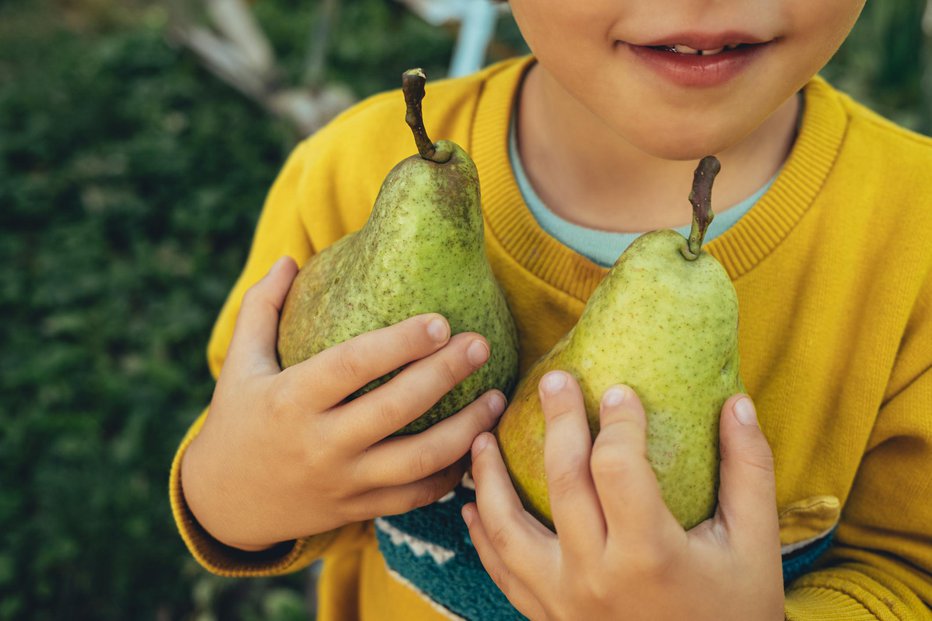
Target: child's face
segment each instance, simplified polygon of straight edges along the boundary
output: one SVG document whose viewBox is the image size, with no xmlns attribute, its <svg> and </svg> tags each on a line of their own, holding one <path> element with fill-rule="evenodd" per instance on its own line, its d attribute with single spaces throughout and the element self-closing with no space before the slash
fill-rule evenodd
<svg viewBox="0 0 932 621">
<path fill-rule="evenodd" d="M 746 137 L 795 93 L 831 58 L 854 24 L 866 0 L 773 0 L 708 2 L 697 0 L 511 0 L 514 17 L 549 81 L 562 87 L 546 91 L 559 97 L 570 96 L 614 132 L 640 150 L 666 159 L 694 159 L 709 153 L 719 153 Z M 724 51 L 718 55 L 687 55 L 689 48 L 677 53 L 660 48 L 691 43 L 690 47 L 712 51 L 729 44 L 762 43 Z"/>
</svg>

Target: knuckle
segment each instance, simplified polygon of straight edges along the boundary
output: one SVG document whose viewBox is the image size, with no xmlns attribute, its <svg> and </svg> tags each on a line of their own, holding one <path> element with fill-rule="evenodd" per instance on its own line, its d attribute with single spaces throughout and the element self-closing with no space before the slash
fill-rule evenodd
<svg viewBox="0 0 932 621">
<path fill-rule="evenodd" d="M 746 462 L 751 466 L 768 474 L 772 474 L 774 471 L 774 460 L 772 452 L 769 449 L 756 451 L 746 458 Z"/>
<path fill-rule="evenodd" d="M 414 496 L 414 506 L 411 508 L 417 508 L 429 505 L 437 501 L 453 488 L 453 484 L 448 479 L 447 473 L 443 472 L 433 476 L 418 487 Z"/>
<path fill-rule="evenodd" d="M 295 389 L 292 382 L 288 381 L 287 376 L 283 373 L 278 376 L 272 384 L 268 397 L 268 411 L 271 416 L 279 419 L 288 416 L 297 409 L 296 400 L 297 396 L 294 393 Z"/>
<path fill-rule="evenodd" d="M 590 461 L 590 465 L 593 475 L 614 478 L 623 477 L 630 472 L 634 463 L 633 457 L 630 452 L 619 450 L 619 447 L 611 447 L 601 446 L 593 449 Z"/>
<path fill-rule="evenodd" d="M 769 446 L 741 447 L 742 446 L 734 447 L 724 442 L 720 444 L 720 451 L 722 460 L 735 461 L 766 473 L 774 473 L 774 459 L 772 451 Z"/>
<path fill-rule="evenodd" d="M 643 542 L 635 548 L 634 553 L 633 565 L 637 570 L 643 574 L 651 576 L 660 576 L 665 573 L 667 569 L 671 564 L 674 557 L 670 549 L 662 545 Z"/>
<path fill-rule="evenodd" d="M 386 428 L 390 428 L 394 431 L 396 428 L 401 426 L 400 422 L 402 414 L 402 410 L 395 401 L 391 399 L 384 398 L 379 400 L 376 406 L 376 417 L 380 426 Z"/>
<path fill-rule="evenodd" d="M 469 442 L 483 431 L 491 431 L 497 424 L 501 417 L 502 412 L 507 406 L 507 402 L 502 406 L 502 396 L 494 397 L 480 397 L 463 409 L 468 411 L 471 415 L 469 418 L 471 422 L 469 430 Z M 493 398 L 499 399 L 499 405 L 494 405 Z"/>
<path fill-rule="evenodd" d="M 541 404 L 544 408 L 545 417 L 545 423 L 548 427 L 555 427 L 559 425 L 569 424 L 571 420 L 580 415 L 574 407 L 574 404 L 565 402 L 565 399 L 561 399 L 562 395 L 556 397 L 552 397 Z"/>
<path fill-rule="evenodd" d="M 486 456 L 487 451 L 483 451 L 476 458 L 471 458 L 470 477 L 474 483 L 483 483 L 487 477 L 487 468 L 488 468 Z"/>
<path fill-rule="evenodd" d="M 414 509 L 426 506 L 433 503 L 442 496 L 442 493 L 438 493 L 438 485 L 432 482 L 419 487 L 413 496 L 411 505 L 408 509 Z"/>
<path fill-rule="evenodd" d="M 293 442 L 298 444 L 294 463 L 298 464 L 303 477 L 312 488 L 331 497 L 338 497 L 349 494 L 355 487 L 352 483 L 352 479 L 347 480 L 344 476 L 333 476 L 335 468 L 339 463 L 333 450 L 326 448 L 333 444 L 328 438 L 324 437 L 315 429 L 306 429 L 303 433 L 289 434 L 288 438 L 294 438 Z M 344 470 L 340 468 L 341 475 Z"/>
<path fill-rule="evenodd" d="M 413 321 L 404 329 L 399 331 L 397 336 L 401 350 L 413 354 L 423 350 L 428 340 L 428 335 L 422 321 Z"/>
<path fill-rule="evenodd" d="M 242 307 L 252 306 L 259 302 L 262 297 L 261 281 L 246 289 L 242 299 Z"/>
<path fill-rule="evenodd" d="M 450 360 L 446 359 L 441 359 L 435 369 L 441 384 L 445 386 L 454 387 L 459 383 L 461 379 L 457 370 Z"/>
<path fill-rule="evenodd" d="M 576 601 L 592 601 L 601 603 L 610 602 L 617 593 L 618 583 L 608 580 L 601 576 L 591 576 L 586 580 L 580 580 L 574 581 L 575 591 L 579 599 Z"/>
<path fill-rule="evenodd" d="M 341 374 L 351 378 L 361 378 L 364 374 L 365 367 L 363 354 L 358 341 L 353 339 L 343 344 L 337 357 L 338 367 Z"/>
<path fill-rule="evenodd" d="M 421 447 L 416 451 L 415 464 L 415 475 L 421 478 L 431 475 L 438 469 L 438 464 L 439 460 L 435 448 Z"/>
<path fill-rule="evenodd" d="M 621 410 L 611 415 L 601 424 L 602 430 L 607 430 L 611 436 L 620 440 L 629 442 L 636 438 L 643 437 L 646 432 L 645 420 L 629 410 Z"/>
<path fill-rule="evenodd" d="M 551 496 L 556 497 L 565 497 L 570 494 L 577 485 L 577 479 L 574 472 L 566 471 L 560 471 L 553 476 L 548 478 L 548 480 Z"/>
<path fill-rule="evenodd" d="M 580 475 L 587 466 L 584 456 L 574 455 L 564 457 L 565 463 L 551 475 L 550 474 L 547 478 L 552 494 L 558 496 L 565 496 L 570 493 L 578 487 L 580 482 Z"/>
<path fill-rule="evenodd" d="M 498 525 L 489 535 L 491 544 L 500 554 L 509 547 L 511 538 L 506 525 Z"/>
<path fill-rule="evenodd" d="M 366 521 L 375 517 L 374 509 L 371 503 L 355 501 L 347 501 L 342 504 L 342 508 L 340 512 L 342 516 L 342 521 L 349 523 L 357 523 Z M 382 511 L 377 512 L 382 514 Z"/>
</svg>

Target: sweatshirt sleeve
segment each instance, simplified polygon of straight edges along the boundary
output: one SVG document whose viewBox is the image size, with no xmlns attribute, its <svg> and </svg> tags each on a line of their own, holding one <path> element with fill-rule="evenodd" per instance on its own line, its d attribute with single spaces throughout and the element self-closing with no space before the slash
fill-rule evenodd
<svg viewBox="0 0 932 621">
<path fill-rule="evenodd" d="M 895 366 L 837 531 L 835 542 L 817 570 L 802 576 L 786 587 L 786 618 L 795 621 L 835 620 L 932 620 L 932 480 L 932 283 L 928 277 L 923 293 L 919 297 L 902 339 Z"/>
<path fill-rule="evenodd" d="M 245 266 L 230 293 L 213 328 L 207 353 L 211 375 L 218 377 L 230 343 L 244 293 L 265 275 L 274 262 L 286 254 L 302 266 L 312 255 L 365 224 L 385 176 L 395 164 L 412 153 L 410 132 L 403 122 L 406 106 L 398 90 L 377 94 L 352 106 L 304 141 L 293 151 L 270 189 L 261 213 Z M 196 521 L 185 503 L 179 467 L 187 446 L 195 438 L 209 412 L 205 411 L 191 426 L 175 455 L 170 476 L 170 499 L 175 522 L 191 554 L 209 571 L 226 576 L 252 576 L 280 574 L 300 570 L 321 556 L 344 554 L 372 539 L 366 523 L 346 525 L 340 530 L 285 543 L 257 554 L 230 548 L 213 539 Z M 432 106 L 430 122 L 440 135 L 463 138 L 465 129 L 454 122 L 467 117 L 458 111 L 461 100 L 471 101 L 477 89 L 475 80 L 464 83 L 452 81 L 446 91 L 436 85 L 432 96 L 443 105 Z"/>
<path fill-rule="evenodd" d="M 244 293 L 265 274 L 274 262 L 283 255 L 289 255 L 301 266 L 313 254 L 314 248 L 300 215 L 300 202 L 312 199 L 309 169 L 317 141 L 313 136 L 299 145 L 288 159 L 268 194 L 245 266 L 229 295 L 214 326 L 207 350 L 209 368 L 215 379 L 219 376 L 232 336 L 234 327 Z M 209 413 L 206 409 L 189 428 L 175 455 L 170 472 L 170 499 L 173 516 L 181 536 L 194 558 L 207 570 L 216 574 L 233 577 L 272 575 L 292 572 L 304 568 L 327 551 L 336 551 L 337 547 L 358 545 L 364 533 L 364 525 L 349 525 L 338 530 L 284 543 L 262 552 L 248 552 L 226 546 L 212 537 L 196 520 L 185 502 L 180 473 L 180 465 L 186 449 L 197 435 Z"/>
</svg>

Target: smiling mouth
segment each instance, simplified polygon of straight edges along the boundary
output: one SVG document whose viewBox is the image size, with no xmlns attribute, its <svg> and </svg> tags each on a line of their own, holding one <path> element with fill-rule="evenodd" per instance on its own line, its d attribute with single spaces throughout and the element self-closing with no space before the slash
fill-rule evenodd
<svg viewBox="0 0 932 621">
<path fill-rule="evenodd" d="M 697 56 L 712 56 L 752 47 L 764 45 L 767 43 L 741 43 L 725 45 L 714 49 L 696 49 L 683 44 L 667 45 L 662 45 L 642 46 L 651 49 L 678 54 Z"/>
<path fill-rule="evenodd" d="M 682 87 L 703 88 L 720 86 L 736 77 L 761 58 L 777 39 L 761 40 L 751 35 L 730 32 L 712 35 L 691 33 L 676 34 L 638 44 L 617 41 L 616 48 L 628 50 L 642 65 L 667 81 Z"/>
</svg>

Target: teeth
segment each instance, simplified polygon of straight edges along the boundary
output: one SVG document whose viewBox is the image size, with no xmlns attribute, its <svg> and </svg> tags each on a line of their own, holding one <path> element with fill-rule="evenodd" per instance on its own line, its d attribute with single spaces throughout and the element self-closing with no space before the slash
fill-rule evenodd
<svg viewBox="0 0 932 621">
<path fill-rule="evenodd" d="M 698 50 L 685 45 L 677 44 L 673 46 L 673 49 L 676 53 L 698 55 L 705 56 L 718 54 L 725 50 L 727 46 L 708 50 Z"/>
</svg>

